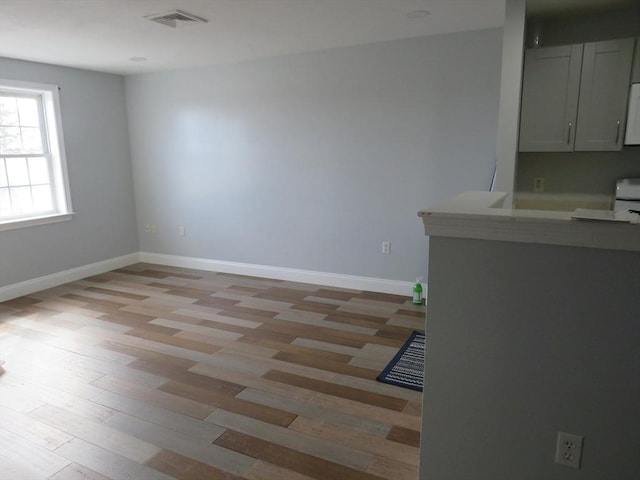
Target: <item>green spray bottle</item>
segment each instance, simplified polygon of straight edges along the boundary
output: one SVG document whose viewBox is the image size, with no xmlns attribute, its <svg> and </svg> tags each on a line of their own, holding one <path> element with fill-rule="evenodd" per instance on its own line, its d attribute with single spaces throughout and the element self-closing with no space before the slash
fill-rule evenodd
<svg viewBox="0 0 640 480">
<path fill-rule="evenodd" d="M 413 298 L 412 303 L 417 305 L 421 305 L 422 304 L 423 296 L 423 290 L 422 286 L 420 282 L 422 279 L 422 277 L 418 277 L 417 276 L 415 285 L 413 287 Z"/>
</svg>

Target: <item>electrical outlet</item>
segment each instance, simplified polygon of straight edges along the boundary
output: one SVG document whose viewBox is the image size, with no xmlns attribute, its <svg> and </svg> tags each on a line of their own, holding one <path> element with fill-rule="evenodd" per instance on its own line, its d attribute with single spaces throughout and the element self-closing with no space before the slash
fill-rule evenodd
<svg viewBox="0 0 640 480">
<path fill-rule="evenodd" d="M 533 192 L 538 193 L 544 192 L 545 187 L 544 182 L 545 184 L 545 178 L 543 177 L 535 177 L 534 179 L 533 188 Z"/>
<path fill-rule="evenodd" d="M 185 230 L 184 226 L 179 226 L 178 228 L 178 232 L 179 236 L 185 236 Z"/>
<path fill-rule="evenodd" d="M 151 225 L 149 224 L 145 224 L 144 228 L 145 232 L 150 233 L 151 231 Z"/>
<path fill-rule="evenodd" d="M 579 469 L 581 461 L 583 442 L 583 436 L 562 432 L 558 432 L 557 439 L 555 462 L 572 468 Z"/>
<path fill-rule="evenodd" d="M 156 234 L 157 232 L 157 228 L 156 224 L 151 224 L 150 226 L 150 230 L 152 234 Z"/>
<path fill-rule="evenodd" d="M 383 241 L 382 244 L 382 253 L 385 254 L 390 254 L 390 245 L 391 245 L 390 241 Z"/>
</svg>

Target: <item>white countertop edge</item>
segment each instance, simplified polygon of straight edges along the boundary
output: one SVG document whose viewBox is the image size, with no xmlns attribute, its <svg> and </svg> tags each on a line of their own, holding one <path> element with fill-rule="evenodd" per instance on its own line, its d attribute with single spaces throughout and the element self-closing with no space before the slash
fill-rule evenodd
<svg viewBox="0 0 640 480">
<path fill-rule="evenodd" d="M 633 251 L 640 251 L 640 224 L 635 224 L 577 220 L 571 218 L 573 213 L 565 211 L 519 210 L 508 208 L 501 208 L 508 194 L 502 192 L 466 192 L 446 201 L 417 213 L 423 220 L 426 235 L 464 238 L 571 246 Z"/>
</svg>

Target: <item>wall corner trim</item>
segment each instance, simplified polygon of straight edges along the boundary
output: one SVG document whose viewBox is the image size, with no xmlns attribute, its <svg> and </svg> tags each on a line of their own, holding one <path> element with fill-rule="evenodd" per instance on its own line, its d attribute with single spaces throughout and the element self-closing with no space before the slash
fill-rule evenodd
<svg viewBox="0 0 640 480">
<path fill-rule="evenodd" d="M 140 252 L 139 261 L 155 264 L 196 269 L 216 272 L 259 277 L 343 288 L 401 295 L 405 295 L 409 298 L 412 294 L 413 282 L 330 273 L 262 265 L 241 263 L 171 255 L 147 252 Z M 424 290 L 426 298 L 426 284 Z"/>
<path fill-rule="evenodd" d="M 139 252 L 129 254 L 113 258 L 47 275 L 2 287 L 0 287 L 0 302 L 6 301 L 67 283 L 75 281 L 91 276 L 96 275 L 127 266 L 139 262 Z"/>
</svg>

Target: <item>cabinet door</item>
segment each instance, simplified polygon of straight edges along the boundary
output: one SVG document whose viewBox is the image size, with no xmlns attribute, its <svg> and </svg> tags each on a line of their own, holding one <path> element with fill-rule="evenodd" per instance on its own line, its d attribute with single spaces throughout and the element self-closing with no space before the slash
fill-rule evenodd
<svg viewBox="0 0 640 480">
<path fill-rule="evenodd" d="M 519 151 L 526 152 L 573 151 L 579 88 L 582 52 L 583 48 L 581 44 L 525 50 L 523 78 Z"/>
<path fill-rule="evenodd" d="M 634 43 L 635 39 L 624 39 L 589 43 L 585 44 L 583 56 L 575 147 L 575 151 L 603 151 L 620 150 L 622 147 L 625 129 L 628 94 Z"/>
</svg>

